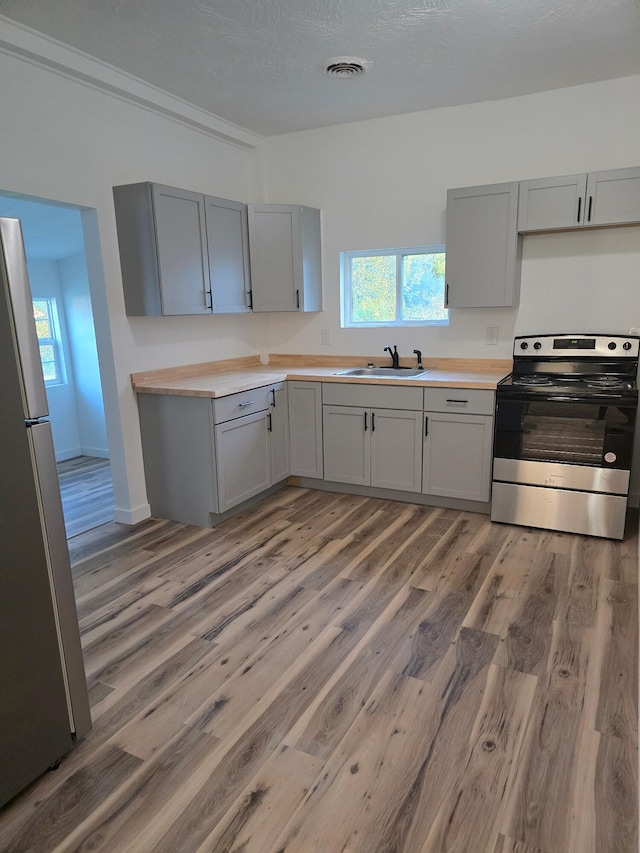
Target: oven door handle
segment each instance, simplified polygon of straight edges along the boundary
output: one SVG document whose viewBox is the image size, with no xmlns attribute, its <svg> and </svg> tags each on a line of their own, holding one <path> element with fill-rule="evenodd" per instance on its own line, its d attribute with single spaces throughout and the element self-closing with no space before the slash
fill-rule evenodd
<svg viewBox="0 0 640 853">
<path fill-rule="evenodd" d="M 510 401 L 522 403 L 544 402 L 547 403 L 560 402 L 581 403 L 591 405 L 604 405 L 614 403 L 620 407 L 625 408 L 635 408 L 638 404 L 638 398 L 625 395 L 609 394 L 600 394 L 596 396 L 584 395 L 586 396 L 570 395 L 549 395 L 536 392 L 531 394 L 524 394 L 520 393 L 516 394 L 511 393 L 502 395 L 498 390 L 496 397 L 496 404 L 499 406 L 502 401 L 506 402 Z"/>
<path fill-rule="evenodd" d="M 596 397 L 567 396 L 555 396 L 546 398 L 550 401 L 555 400 L 563 402 L 587 402 L 591 403 L 600 401 L 601 400 L 621 400 L 625 399 L 615 394 L 600 394 Z"/>
</svg>

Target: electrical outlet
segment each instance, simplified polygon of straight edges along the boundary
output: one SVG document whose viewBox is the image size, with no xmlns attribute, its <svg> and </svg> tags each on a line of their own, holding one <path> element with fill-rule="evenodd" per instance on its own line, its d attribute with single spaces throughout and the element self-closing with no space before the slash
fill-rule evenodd
<svg viewBox="0 0 640 853">
<path fill-rule="evenodd" d="M 640 336 L 640 327 L 633 327 L 633 326 L 629 328 L 629 334 L 635 336 Z"/>
<path fill-rule="evenodd" d="M 330 346 L 330 329 L 321 329 L 321 344 L 324 346 Z"/>
<path fill-rule="evenodd" d="M 498 341 L 498 327 L 490 326 L 486 328 L 486 345 L 497 345 Z"/>
</svg>

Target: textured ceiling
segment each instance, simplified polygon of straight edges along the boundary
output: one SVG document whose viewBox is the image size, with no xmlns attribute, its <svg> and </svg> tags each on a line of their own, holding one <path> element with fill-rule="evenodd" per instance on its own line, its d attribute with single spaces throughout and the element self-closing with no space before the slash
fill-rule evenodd
<svg viewBox="0 0 640 853">
<path fill-rule="evenodd" d="M 359 0 L 0 0 L 0 13 L 111 64 L 242 127 L 267 135 L 443 106 L 496 99 L 640 73 L 640 0 Z M 329 78 L 321 72 L 331 57 L 358 56 L 372 63 L 366 75 L 350 79 Z"/>
</svg>

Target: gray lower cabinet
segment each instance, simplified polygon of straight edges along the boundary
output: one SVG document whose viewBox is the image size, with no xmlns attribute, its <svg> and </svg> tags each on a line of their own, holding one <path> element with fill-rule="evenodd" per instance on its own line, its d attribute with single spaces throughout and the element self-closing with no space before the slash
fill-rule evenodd
<svg viewBox="0 0 640 853">
<path fill-rule="evenodd" d="M 446 305 L 451 308 L 509 307 L 519 305 L 521 263 L 521 240 L 517 226 L 519 184 L 511 183 L 453 189 L 447 192 L 446 234 Z"/>
<path fill-rule="evenodd" d="M 446 389 L 426 388 L 425 392 L 424 435 L 422 483 L 422 492 L 426 494 L 483 502 L 489 501 L 490 495 L 493 432 L 494 392 L 474 389 Z"/>
<path fill-rule="evenodd" d="M 317 479 L 323 479 L 322 412 L 322 384 L 318 382 L 291 380 L 287 384 L 288 389 L 290 469 L 292 475 Z"/>
<path fill-rule="evenodd" d="M 289 423 L 288 390 L 287 383 L 280 383 L 269 388 L 270 406 L 268 413 L 268 424 L 271 471 L 271 484 L 277 483 L 288 477 L 291 472 L 290 466 L 289 437 Z"/>
<path fill-rule="evenodd" d="M 129 316 L 183 315 L 241 312 L 249 311 L 249 267 L 246 205 L 155 183 L 146 182 L 114 187 L 113 191 L 126 311 Z"/>
<path fill-rule="evenodd" d="M 421 487 L 422 437 L 421 433 L 422 419 L 419 412 L 395 410 L 373 409 L 371 413 L 371 486 L 388 489 L 420 493 Z"/>
<path fill-rule="evenodd" d="M 422 450 L 421 427 L 423 400 L 423 391 L 419 387 L 326 383 L 322 385 L 323 404 L 323 429 L 324 479 L 329 481 L 412 492 L 421 492 L 421 456 Z"/>
<path fill-rule="evenodd" d="M 364 409 L 360 407 L 323 405 L 324 480 L 410 492 L 421 492 L 421 412 L 412 411 L 377 409 Z"/>
<path fill-rule="evenodd" d="M 287 383 L 278 383 L 214 400 L 202 397 L 140 394 L 138 398 L 147 492 L 153 516 L 206 527 L 211 526 L 212 518 L 259 494 L 287 477 L 289 473 Z"/>
<path fill-rule="evenodd" d="M 269 488 L 271 484 L 271 454 L 268 427 L 268 412 L 263 411 L 216 425 L 215 432 L 217 459 L 216 469 L 219 501 L 219 512 L 224 512 Z"/>
<path fill-rule="evenodd" d="M 287 388 L 284 382 L 214 400 L 216 464 L 219 512 L 224 512 L 259 494 L 289 476 L 288 419 Z"/>
<path fill-rule="evenodd" d="M 370 485 L 370 432 L 367 424 L 370 420 L 370 412 L 360 407 L 323 405 L 323 414 L 324 480 L 358 485 Z"/>
<path fill-rule="evenodd" d="M 215 473 L 216 467 L 216 453 L 211 399 L 199 397 L 139 394 L 138 400 L 147 495 L 153 516 L 206 527 L 211 525 L 211 515 L 219 512 L 218 492 Z"/>
<path fill-rule="evenodd" d="M 518 215 L 518 231 L 523 232 L 594 227 L 640 223 L 640 167 L 603 171 L 521 182 Z"/>
<path fill-rule="evenodd" d="M 297 205 L 262 204 L 248 206 L 249 236 L 253 307 L 257 312 L 286 311 L 314 312 L 322 310 L 321 225 L 321 215 L 318 209 Z"/>
</svg>

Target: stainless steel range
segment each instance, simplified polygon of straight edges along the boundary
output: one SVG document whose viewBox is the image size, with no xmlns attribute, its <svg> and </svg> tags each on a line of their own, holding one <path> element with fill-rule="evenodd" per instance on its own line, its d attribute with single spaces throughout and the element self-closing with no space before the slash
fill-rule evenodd
<svg viewBox="0 0 640 853">
<path fill-rule="evenodd" d="M 514 342 L 513 372 L 498 384 L 496 396 L 496 417 L 491 518 L 495 521 L 622 539 L 624 532 L 638 398 L 636 383 L 640 338 L 590 334 L 573 335 L 544 335 L 517 337 Z"/>
</svg>

